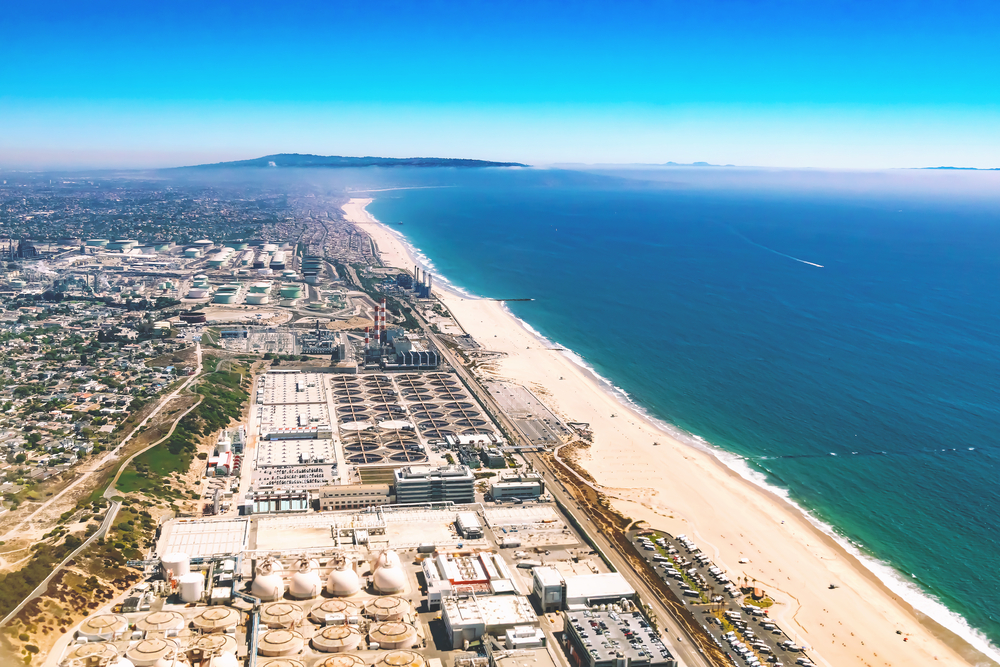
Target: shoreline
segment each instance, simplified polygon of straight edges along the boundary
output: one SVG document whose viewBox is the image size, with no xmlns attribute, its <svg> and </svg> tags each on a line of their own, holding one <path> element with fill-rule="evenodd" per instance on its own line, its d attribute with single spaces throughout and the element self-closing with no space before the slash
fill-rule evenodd
<svg viewBox="0 0 1000 667">
<path fill-rule="evenodd" d="M 897 592 L 874 568 L 888 568 L 898 586 L 906 588 L 906 580 L 889 566 L 861 552 L 746 464 L 741 458 L 646 413 L 630 396 L 568 349 L 553 355 L 554 344 L 508 310 L 505 304 L 476 297 L 449 283 L 438 287 L 438 296 L 466 332 L 487 348 L 505 353 L 494 375 L 529 387 L 563 419 L 590 422 L 595 434 L 594 444 L 579 463 L 591 473 L 623 514 L 675 533 L 688 532 L 731 576 L 750 575 L 768 589 L 776 601 L 774 619 L 800 643 L 810 647 L 817 663 L 838 665 L 987 664 L 998 664 L 957 631 L 950 629 L 905 598 L 913 591 Z M 378 221 L 364 209 L 371 199 L 353 199 L 344 208 L 346 215 L 374 238 L 384 264 L 411 270 L 415 264 L 434 268 L 402 234 Z M 750 565 L 736 566 L 741 558 L 751 558 Z M 929 603 L 938 604 L 931 596 L 919 591 Z M 826 589 L 829 583 L 837 583 L 838 590 Z M 965 620 L 940 605 L 957 620 Z M 626 416 L 608 410 L 626 410 Z"/>
</svg>

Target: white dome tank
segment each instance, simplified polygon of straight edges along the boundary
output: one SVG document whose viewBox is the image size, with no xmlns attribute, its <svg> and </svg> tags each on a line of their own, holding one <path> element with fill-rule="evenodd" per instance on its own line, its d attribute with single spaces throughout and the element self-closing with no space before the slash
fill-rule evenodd
<svg viewBox="0 0 1000 667">
<path fill-rule="evenodd" d="M 327 578 L 326 589 L 329 594 L 339 597 L 351 596 L 361 590 L 361 581 L 351 562 L 346 559 L 342 563 L 331 570 Z"/>
<path fill-rule="evenodd" d="M 222 653 L 222 654 L 215 656 L 210 663 L 211 667 L 240 667 L 241 663 L 240 662 L 233 653 Z"/>
<path fill-rule="evenodd" d="M 385 550 L 379 555 L 372 566 L 373 571 L 379 568 L 387 565 L 400 566 L 401 564 L 398 554 L 392 550 Z"/>
<path fill-rule="evenodd" d="M 168 570 L 174 578 L 180 578 L 190 572 L 190 559 L 188 554 L 182 552 L 166 553 L 161 559 L 161 567 L 165 577 Z"/>
<path fill-rule="evenodd" d="M 311 599 L 319 596 L 322 590 L 323 586 L 319 576 L 315 569 L 319 566 L 315 561 L 307 559 L 299 559 L 295 565 L 296 571 L 292 576 L 289 583 L 289 592 L 292 597 L 296 599 Z"/>
<path fill-rule="evenodd" d="M 284 593 L 284 583 L 281 576 L 282 567 L 279 561 L 272 559 L 267 559 L 257 567 L 256 575 L 251 586 L 251 595 L 265 601 L 271 601 L 281 599 Z"/>
<path fill-rule="evenodd" d="M 373 583 L 375 588 L 378 593 L 388 595 L 399 593 L 405 590 L 406 586 L 406 577 L 399 563 L 399 559 L 395 552 L 386 552 L 379 557 L 379 561 L 382 561 L 384 556 L 391 554 L 394 558 L 385 558 L 385 564 L 378 567 L 375 571 L 373 577 Z"/>
<path fill-rule="evenodd" d="M 196 572 L 192 572 L 179 577 L 180 599 L 186 603 L 194 603 L 200 601 L 204 592 L 204 576 Z"/>
</svg>

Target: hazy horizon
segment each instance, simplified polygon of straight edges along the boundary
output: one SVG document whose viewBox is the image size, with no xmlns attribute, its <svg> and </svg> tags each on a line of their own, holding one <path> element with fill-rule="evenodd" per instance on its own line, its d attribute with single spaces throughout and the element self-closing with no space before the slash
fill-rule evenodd
<svg viewBox="0 0 1000 667">
<path fill-rule="evenodd" d="M 845 2 L 799 3 L 710 1 L 705 3 L 615 4 L 508 3 L 503 5 L 369 3 L 362 6 L 306 2 L 280 8 L 264 3 L 178 3 L 150 6 L 111 1 L 81 5 L 64 2 L 8 6 L 0 32 L 0 167 L 30 169 L 77 168 L 153 168 L 235 160 L 285 152 L 344 155 L 461 157 L 535 164 L 634 164 L 703 162 L 789 168 L 912 168 L 938 166 L 1000 168 L 1000 73 L 993 65 L 1000 7 L 992 3 L 892 2 L 871 6 Z"/>
</svg>

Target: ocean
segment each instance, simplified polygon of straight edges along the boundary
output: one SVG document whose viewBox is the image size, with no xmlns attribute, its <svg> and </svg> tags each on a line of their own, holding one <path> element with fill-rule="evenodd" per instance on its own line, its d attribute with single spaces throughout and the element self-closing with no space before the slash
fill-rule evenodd
<svg viewBox="0 0 1000 667">
<path fill-rule="evenodd" d="M 474 295 L 535 300 L 508 304 L 513 313 L 545 337 L 568 348 L 650 416 L 693 435 L 742 474 L 779 491 L 866 559 L 879 576 L 923 611 L 985 650 L 1000 644 L 1000 510 L 997 475 L 1000 470 L 1000 293 L 1000 174 L 911 171 L 860 173 L 670 168 L 622 171 L 514 170 L 385 172 L 361 186 L 434 186 L 373 192 L 369 212 L 401 233 L 425 256 L 436 274 Z"/>
</svg>

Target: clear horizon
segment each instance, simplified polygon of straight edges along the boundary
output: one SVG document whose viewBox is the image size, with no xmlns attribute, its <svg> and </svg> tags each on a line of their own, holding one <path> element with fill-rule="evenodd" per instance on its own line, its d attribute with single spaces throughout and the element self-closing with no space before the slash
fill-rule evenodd
<svg viewBox="0 0 1000 667">
<path fill-rule="evenodd" d="M 337 5 L 302 3 L 278 8 L 266 3 L 180 3 L 153 7 L 110 1 L 81 6 L 65 2 L 7 7 L 0 33 L 0 169 L 153 168 L 243 159 L 275 153 L 455 157 L 530 163 L 637 164 L 698 161 L 759 167 L 865 169 L 946 166 L 1000 168 L 1000 73 L 993 65 L 1000 8 L 991 3 L 891 2 L 870 7 L 847 3 L 713 2 L 686 4 L 511 3 L 501 6 L 450 3 Z"/>
</svg>

